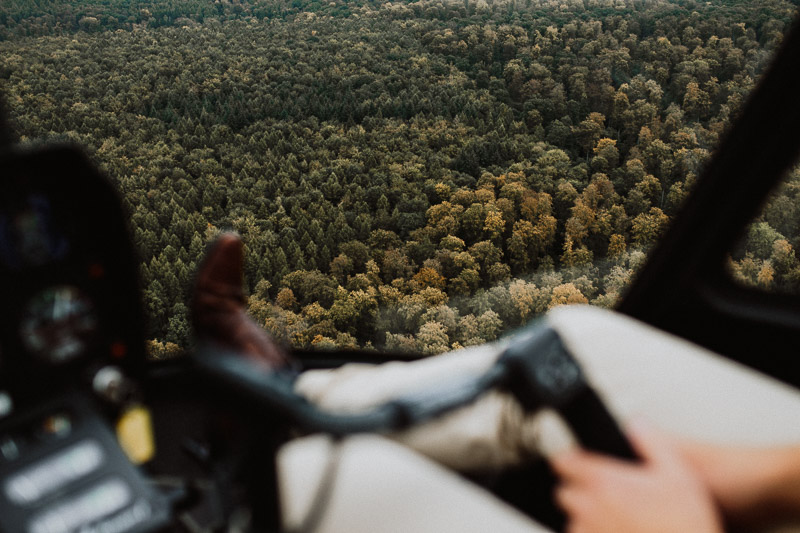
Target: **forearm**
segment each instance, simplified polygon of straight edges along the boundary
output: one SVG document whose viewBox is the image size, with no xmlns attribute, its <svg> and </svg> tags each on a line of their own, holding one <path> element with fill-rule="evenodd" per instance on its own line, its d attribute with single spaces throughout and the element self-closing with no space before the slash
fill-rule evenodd
<svg viewBox="0 0 800 533">
<path fill-rule="evenodd" d="M 745 527 L 762 526 L 800 520 L 800 447 L 795 445 L 765 448 L 741 448 L 692 443 L 684 443 L 682 447 L 688 459 L 712 492 L 730 523 Z"/>
<path fill-rule="evenodd" d="M 795 446 L 773 450 L 766 456 L 764 468 L 769 473 L 763 486 L 762 500 L 771 513 L 786 519 L 793 519 L 800 518 L 800 446 Z"/>
</svg>

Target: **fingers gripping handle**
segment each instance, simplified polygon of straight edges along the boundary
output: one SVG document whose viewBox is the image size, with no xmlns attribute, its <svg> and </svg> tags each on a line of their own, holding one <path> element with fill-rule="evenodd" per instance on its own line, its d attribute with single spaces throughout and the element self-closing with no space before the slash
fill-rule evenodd
<svg viewBox="0 0 800 533">
<path fill-rule="evenodd" d="M 620 458 L 636 460 L 638 456 L 611 414 L 586 380 L 578 364 L 566 349 L 556 331 L 546 325 L 536 324 L 516 338 L 500 357 L 499 363 L 505 365 L 508 378 L 507 387 L 519 400 L 526 409 L 533 410 L 543 407 L 550 407 L 557 411 L 570 427 L 581 445 L 588 449 Z"/>
</svg>

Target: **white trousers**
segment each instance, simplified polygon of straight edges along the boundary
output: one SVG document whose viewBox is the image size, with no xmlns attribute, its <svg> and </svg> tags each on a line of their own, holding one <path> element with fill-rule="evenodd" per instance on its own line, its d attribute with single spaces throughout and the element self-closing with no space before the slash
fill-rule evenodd
<svg viewBox="0 0 800 533">
<path fill-rule="evenodd" d="M 573 444 L 571 433 L 553 412 L 526 414 L 511 397 L 493 392 L 469 406 L 433 422 L 391 436 L 392 441 L 376 436 L 355 437 L 335 446 L 325 437 L 313 436 L 291 442 L 279 454 L 279 479 L 285 525 L 290 530 L 361 533 L 450 531 L 462 533 L 493 531 L 524 532 L 547 531 L 540 525 L 448 470 L 491 471 L 548 455 Z M 690 343 L 619 314 L 583 305 L 553 309 L 545 319 L 559 334 L 608 408 L 622 425 L 637 416 L 670 433 L 697 440 L 740 445 L 800 444 L 800 391 Z M 347 365 L 337 370 L 307 372 L 298 379 L 296 390 L 324 408 L 336 411 L 359 411 L 410 391 L 433 388 L 461 374 L 480 374 L 493 364 L 504 347 L 503 342 L 455 351 L 416 362 L 375 365 Z M 335 470 L 330 459 L 335 447 Z"/>
</svg>

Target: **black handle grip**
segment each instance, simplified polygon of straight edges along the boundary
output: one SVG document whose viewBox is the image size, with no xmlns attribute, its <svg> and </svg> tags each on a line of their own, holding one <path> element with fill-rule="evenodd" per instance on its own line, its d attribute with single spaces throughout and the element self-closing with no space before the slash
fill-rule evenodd
<svg viewBox="0 0 800 533">
<path fill-rule="evenodd" d="M 587 449 L 626 459 L 636 460 L 637 456 L 625 435 L 585 377 L 577 362 L 567 350 L 557 332 L 547 325 L 537 323 L 514 339 L 498 361 L 506 367 L 507 377 L 506 387 L 522 404 L 525 408 L 531 411 L 547 406 L 558 412 L 570 427 L 580 444 Z"/>
<path fill-rule="evenodd" d="M 627 438 L 603 403 L 591 387 L 587 385 L 575 395 L 571 401 L 561 407 L 558 411 L 572 430 L 576 438 L 584 448 L 623 459 L 637 460 L 638 456 Z"/>
</svg>

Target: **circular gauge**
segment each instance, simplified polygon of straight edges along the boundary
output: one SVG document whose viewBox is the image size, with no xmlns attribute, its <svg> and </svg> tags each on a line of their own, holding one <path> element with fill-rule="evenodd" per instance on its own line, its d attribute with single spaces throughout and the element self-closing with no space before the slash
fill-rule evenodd
<svg viewBox="0 0 800 533">
<path fill-rule="evenodd" d="M 52 364 L 58 364 L 70 361 L 86 352 L 98 329 L 98 320 L 92 301 L 79 289 L 69 286 L 47 288 L 32 298 L 24 308 L 20 328 L 20 336 L 25 347 L 38 357 Z"/>
</svg>

